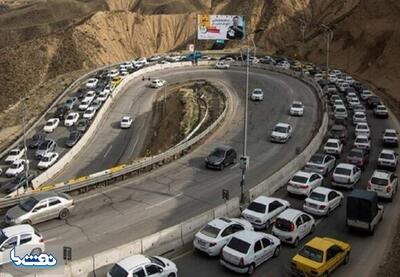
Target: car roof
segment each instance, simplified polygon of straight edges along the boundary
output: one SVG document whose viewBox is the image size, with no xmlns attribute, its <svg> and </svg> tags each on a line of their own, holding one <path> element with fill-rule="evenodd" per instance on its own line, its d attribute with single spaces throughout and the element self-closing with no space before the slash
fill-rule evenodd
<svg viewBox="0 0 400 277">
<path fill-rule="evenodd" d="M 215 227 L 219 229 L 221 229 L 230 224 L 235 222 L 230 219 L 225 217 L 220 217 L 222 218 L 217 218 L 209 222 L 208 225 Z"/>
<path fill-rule="evenodd" d="M 220 145 L 216 146 L 214 150 L 218 149 L 222 150 L 227 151 L 231 149 L 232 149 L 232 147 L 227 145 Z"/>
<path fill-rule="evenodd" d="M 339 139 L 331 138 L 330 137 L 327 141 L 327 143 L 330 142 L 334 142 L 338 143 L 341 141 Z"/>
<path fill-rule="evenodd" d="M 130 116 L 123 116 L 122 119 L 130 119 Z"/>
<path fill-rule="evenodd" d="M 299 176 L 308 178 L 313 174 L 315 173 L 311 172 L 300 170 L 301 171 L 297 171 L 294 175 L 295 176 Z"/>
<path fill-rule="evenodd" d="M 335 167 L 337 168 L 341 167 L 339 168 L 352 169 L 355 167 L 357 167 L 353 164 L 345 163 L 340 163 Z"/>
<path fill-rule="evenodd" d="M 288 208 L 280 214 L 279 213 L 278 218 L 286 219 L 287 220 L 292 221 L 299 215 L 304 213 L 302 211 L 290 208 Z"/>
<path fill-rule="evenodd" d="M 143 255 L 137 254 L 139 255 L 133 255 L 125 258 L 117 263 L 117 264 L 123 268 L 127 271 L 128 271 L 137 266 L 145 264 L 150 262 L 149 258 Z"/>
<path fill-rule="evenodd" d="M 380 153 L 383 154 L 393 154 L 396 152 L 394 150 L 390 149 L 382 149 Z"/>
<path fill-rule="evenodd" d="M 50 191 L 48 192 L 44 192 L 33 194 L 33 196 L 32 197 L 36 199 L 38 201 L 40 201 L 51 197 L 55 197 L 59 195 L 54 192 L 50 192 Z"/>
<path fill-rule="evenodd" d="M 394 129 L 385 129 L 385 132 L 391 132 L 396 133 L 398 132 Z"/>
<path fill-rule="evenodd" d="M 361 122 L 357 123 L 356 129 L 358 126 L 362 126 L 363 125 L 368 127 L 368 124 L 365 122 Z"/>
<path fill-rule="evenodd" d="M 260 239 L 265 237 L 265 233 L 248 230 L 244 230 L 236 233 L 235 233 L 234 237 L 235 237 L 244 241 L 249 242 L 254 242 Z"/>
<path fill-rule="evenodd" d="M 306 246 L 309 246 L 316 249 L 320 250 L 325 251 L 333 245 L 335 244 L 333 242 L 323 238 L 319 237 L 314 237 L 314 238 L 310 240 L 310 241 L 306 243 Z"/>
<path fill-rule="evenodd" d="M 369 139 L 369 137 L 365 135 L 358 135 L 357 134 L 356 139 L 361 138 L 365 139 Z"/>
<path fill-rule="evenodd" d="M 49 153 L 45 153 L 44 157 L 48 157 L 52 156 L 55 152 L 47 152 Z"/>
<path fill-rule="evenodd" d="M 254 199 L 252 202 L 255 202 L 267 205 L 272 202 L 276 200 L 280 200 L 281 199 L 271 197 L 263 196 L 264 195 L 260 196 Z"/>
<path fill-rule="evenodd" d="M 275 127 L 285 127 L 286 128 L 290 126 L 290 125 L 286 123 L 282 123 L 280 122 L 276 124 Z"/>
<path fill-rule="evenodd" d="M 373 173 L 372 177 L 370 178 L 374 177 L 382 179 L 389 179 L 389 177 L 392 173 L 387 171 L 381 170 L 375 170 Z"/>
<path fill-rule="evenodd" d="M 294 101 L 293 100 L 292 105 L 294 104 L 298 104 L 302 105 L 302 102 L 300 101 Z"/>
<path fill-rule="evenodd" d="M 21 225 L 16 225 L 12 226 L 2 229 L 2 232 L 8 237 L 16 235 L 21 233 L 34 232 L 34 228 L 31 225 L 27 224 L 19 224 Z"/>
<path fill-rule="evenodd" d="M 323 194 L 327 194 L 332 191 L 334 190 L 328 188 L 322 187 L 315 187 L 317 188 L 313 189 L 313 192 L 315 192 Z"/>
</svg>

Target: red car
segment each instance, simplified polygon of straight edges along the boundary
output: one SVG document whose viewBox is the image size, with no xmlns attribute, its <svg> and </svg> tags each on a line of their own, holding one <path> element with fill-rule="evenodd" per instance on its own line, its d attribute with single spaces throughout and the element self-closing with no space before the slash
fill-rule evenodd
<svg viewBox="0 0 400 277">
<path fill-rule="evenodd" d="M 367 151 L 363 149 L 361 149 L 353 148 L 350 152 L 347 157 L 347 162 L 351 164 L 353 164 L 364 170 L 369 161 L 369 156 Z"/>
</svg>

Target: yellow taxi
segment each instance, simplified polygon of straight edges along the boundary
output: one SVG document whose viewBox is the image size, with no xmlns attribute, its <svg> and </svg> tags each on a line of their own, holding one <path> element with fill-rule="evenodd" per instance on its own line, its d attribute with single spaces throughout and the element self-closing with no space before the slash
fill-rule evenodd
<svg viewBox="0 0 400 277">
<path fill-rule="evenodd" d="M 321 276 L 325 277 L 335 270 L 339 265 L 348 263 L 351 247 L 349 244 L 338 240 L 326 237 L 315 237 L 308 242 L 307 242 L 301 250 L 292 259 L 290 267 L 292 273 L 296 276 L 307 276 L 317 277 Z"/>
<path fill-rule="evenodd" d="M 122 81 L 122 78 L 118 76 L 116 78 L 115 76 L 112 80 L 112 85 L 114 88 L 118 86 Z"/>
</svg>

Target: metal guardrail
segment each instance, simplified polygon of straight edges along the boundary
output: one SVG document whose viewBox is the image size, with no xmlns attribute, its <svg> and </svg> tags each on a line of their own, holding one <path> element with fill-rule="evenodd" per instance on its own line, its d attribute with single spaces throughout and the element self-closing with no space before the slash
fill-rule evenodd
<svg viewBox="0 0 400 277">
<path fill-rule="evenodd" d="M 181 154 L 209 134 L 217 125 L 221 123 L 225 116 L 229 105 L 226 104 L 224 110 L 220 115 L 217 120 L 213 122 L 210 126 L 197 136 L 181 144 L 174 146 L 165 152 L 155 156 L 135 161 L 131 164 L 123 164 L 116 167 L 92 174 L 88 176 L 84 176 L 61 183 L 52 185 L 46 184 L 42 185 L 39 190 L 32 191 L 32 193 L 51 190 L 57 192 L 68 192 L 82 189 L 86 189 L 91 186 L 98 185 L 112 180 L 147 168 L 151 166 L 161 165 L 164 161 L 173 157 Z M 258 66 L 256 68 L 264 69 L 285 74 L 300 79 L 313 86 L 313 87 L 319 94 L 322 98 L 323 94 L 319 85 L 315 84 L 313 80 L 309 78 L 300 78 L 299 74 L 291 71 L 281 70 L 268 65 L 263 65 L 262 67 Z M 0 200 L 0 209 L 9 207 L 18 204 L 18 202 L 32 195 L 29 193 L 18 197 L 8 199 Z M 203 65 L 213 65 L 215 62 L 207 62 Z M 242 66 L 242 62 L 235 65 Z M 227 98 L 225 94 L 223 94 L 225 99 Z"/>
</svg>

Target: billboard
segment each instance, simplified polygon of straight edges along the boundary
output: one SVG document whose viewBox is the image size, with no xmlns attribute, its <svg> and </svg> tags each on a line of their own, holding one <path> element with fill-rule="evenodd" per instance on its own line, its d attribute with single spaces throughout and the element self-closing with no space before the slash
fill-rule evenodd
<svg viewBox="0 0 400 277">
<path fill-rule="evenodd" d="M 231 15 L 198 15 L 197 19 L 198 25 L 197 38 L 200 40 L 239 40 L 245 38 L 245 22 L 243 16 Z"/>
</svg>

